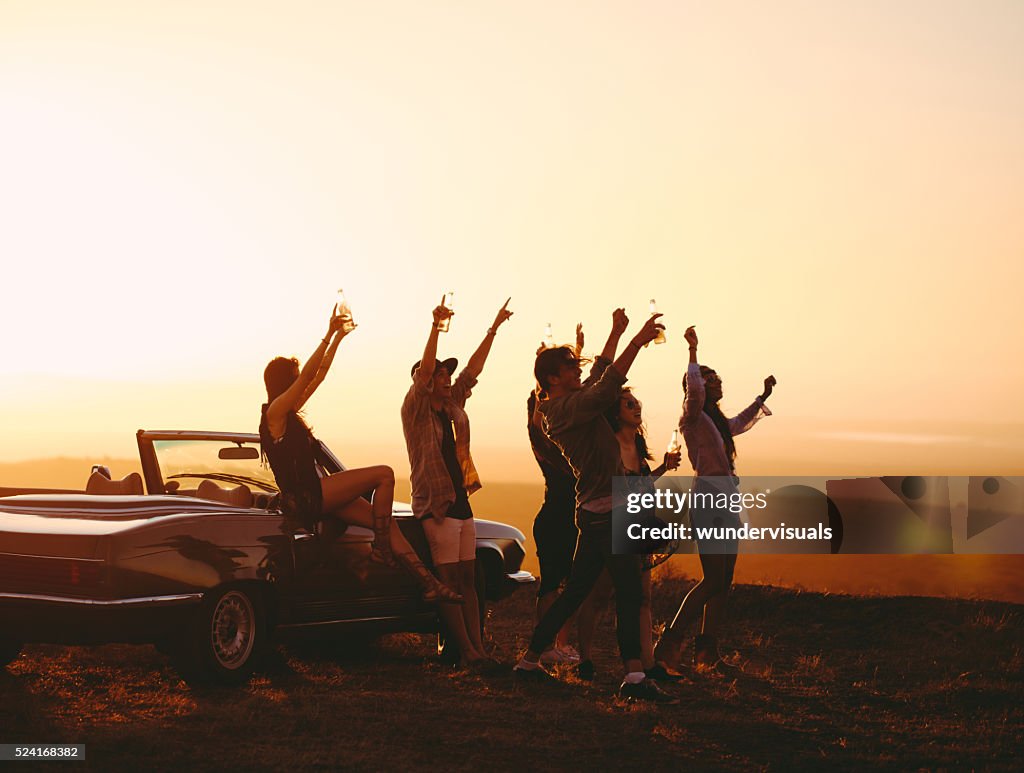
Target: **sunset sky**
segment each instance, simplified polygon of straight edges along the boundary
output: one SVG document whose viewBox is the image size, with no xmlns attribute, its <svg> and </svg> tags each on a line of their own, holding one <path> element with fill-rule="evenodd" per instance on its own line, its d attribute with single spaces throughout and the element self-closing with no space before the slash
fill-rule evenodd
<svg viewBox="0 0 1024 773">
<path fill-rule="evenodd" d="M 3 260 L 0 462 L 53 457 L 131 457 L 136 428 L 256 430 L 265 362 L 279 354 L 307 357 L 323 334 L 337 287 L 345 287 L 359 327 L 342 345 L 330 376 L 307 408 L 311 425 L 350 464 L 385 462 L 408 474 L 398 410 L 440 294 L 454 288 L 456 315 L 439 353 L 466 361 L 507 295 L 516 314 L 501 330 L 470 406 L 477 465 L 484 481 L 537 479 L 524 427 L 533 356 L 547 321 L 563 343 L 582 320 L 591 353 L 605 340 L 613 307 L 626 306 L 634 333 L 655 296 L 667 326 L 668 344 L 643 350 L 629 379 L 643 401 L 654 447 L 663 448 L 679 413 L 687 325 L 698 325 L 702 358 L 723 376 L 727 411 L 745 407 L 770 372 L 779 378 L 770 418 L 739 444 L 739 470 L 767 474 L 1024 473 L 1024 4 L 1017 2 L 518 2 L 0 2 L 0 254 Z"/>
</svg>

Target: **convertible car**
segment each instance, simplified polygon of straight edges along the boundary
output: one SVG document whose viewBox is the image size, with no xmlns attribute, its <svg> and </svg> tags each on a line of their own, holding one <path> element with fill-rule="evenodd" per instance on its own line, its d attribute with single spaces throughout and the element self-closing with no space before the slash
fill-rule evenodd
<svg viewBox="0 0 1024 773">
<path fill-rule="evenodd" d="M 438 631 L 436 608 L 421 601 L 419 587 L 404 571 L 368 561 L 373 532 L 353 525 L 326 532 L 308 532 L 282 515 L 273 474 L 261 464 L 258 435 L 237 433 L 139 430 L 137 436 L 142 472 L 114 482 L 102 468 L 95 468 L 84 492 L 0 489 L 0 539 L 0 668 L 14 659 L 26 642 L 81 644 L 116 642 L 150 642 L 170 653 L 184 674 L 212 681 L 239 682 L 247 678 L 272 638 L 363 628 L 371 632 Z M 477 586 L 481 599 L 497 600 L 535 579 L 520 567 L 524 556 L 523 533 L 508 525 L 477 519 Z M 404 534 L 426 563 L 430 558 L 423 531 L 407 505 L 396 504 L 393 512 Z M 323 443 L 317 452 L 321 475 L 345 469 Z"/>
</svg>

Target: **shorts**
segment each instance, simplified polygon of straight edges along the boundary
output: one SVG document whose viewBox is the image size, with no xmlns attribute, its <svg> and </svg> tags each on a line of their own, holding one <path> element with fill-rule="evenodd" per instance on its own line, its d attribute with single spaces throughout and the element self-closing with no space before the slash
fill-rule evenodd
<svg viewBox="0 0 1024 773">
<path fill-rule="evenodd" d="M 429 545 L 434 566 L 474 560 L 476 556 L 476 537 L 475 522 L 474 518 L 460 519 L 447 517 L 439 521 L 431 516 L 421 520 L 423 529 Z"/>
</svg>

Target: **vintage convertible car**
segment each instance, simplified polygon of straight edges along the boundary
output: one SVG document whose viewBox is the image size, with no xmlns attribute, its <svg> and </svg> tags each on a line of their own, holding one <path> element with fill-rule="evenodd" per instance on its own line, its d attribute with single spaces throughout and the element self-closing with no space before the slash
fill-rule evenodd
<svg viewBox="0 0 1024 773">
<path fill-rule="evenodd" d="M 95 471 L 84 493 L 0 489 L 0 531 L 0 666 L 6 665 L 27 642 L 78 644 L 151 641 L 172 654 L 185 674 L 233 683 L 246 679 L 271 639 L 343 629 L 367 629 L 372 632 L 439 630 L 436 608 L 422 602 L 418 587 L 404 571 L 367 561 L 373 532 L 359 527 L 338 528 L 339 533 L 312 533 L 282 516 L 273 475 L 260 462 L 259 436 L 242 433 L 140 430 L 137 435 L 146 493 L 138 474 L 116 482 Z M 524 535 L 513 526 L 477 519 L 478 594 L 493 601 L 535 580 L 521 568 Z M 426 563 L 430 558 L 423 532 L 407 505 L 395 504 L 394 513 L 404 533 Z M 323 443 L 317 455 L 322 475 L 345 469 Z"/>
</svg>

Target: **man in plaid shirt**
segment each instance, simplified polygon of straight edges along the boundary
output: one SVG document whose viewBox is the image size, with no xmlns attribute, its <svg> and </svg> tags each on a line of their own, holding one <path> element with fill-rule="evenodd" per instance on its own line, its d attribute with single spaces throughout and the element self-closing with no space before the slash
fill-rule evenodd
<svg viewBox="0 0 1024 773">
<path fill-rule="evenodd" d="M 453 383 L 452 376 L 457 366 L 457 359 L 437 360 L 436 355 L 440 322 L 454 313 L 442 304 L 434 309 L 432 326 L 422 359 L 412 366 L 413 383 L 404 400 L 401 412 L 404 433 L 411 466 L 412 506 L 414 515 L 421 520 L 430 547 L 434 565 L 441 581 L 464 597 L 463 607 L 441 605 L 440 613 L 467 663 L 478 663 L 488 661 L 481 642 L 479 601 L 475 591 L 475 526 L 468 496 L 482 486 L 470 453 L 470 425 L 464 406 L 484 366 L 497 330 L 511 315 L 506 302 L 497 313 L 493 324 L 466 366 Z"/>
</svg>

